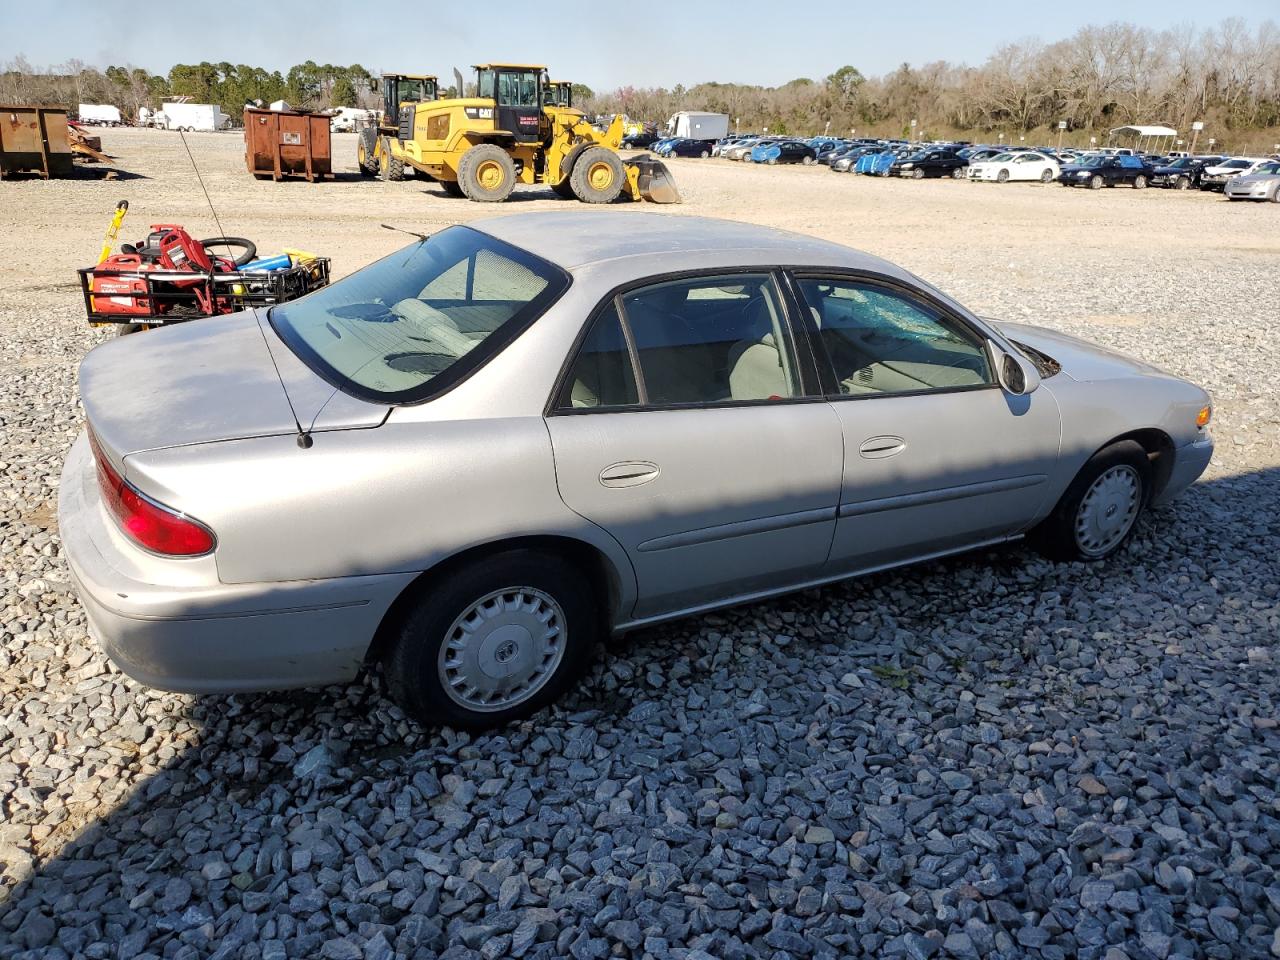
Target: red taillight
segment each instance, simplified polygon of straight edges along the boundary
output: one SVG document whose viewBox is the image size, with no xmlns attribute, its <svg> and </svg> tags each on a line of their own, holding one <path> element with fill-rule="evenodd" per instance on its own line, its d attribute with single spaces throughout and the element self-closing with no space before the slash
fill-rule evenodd
<svg viewBox="0 0 1280 960">
<path fill-rule="evenodd" d="M 104 504 L 126 535 L 148 551 L 168 556 L 196 556 L 210 552 L 215 544 L 213 535 L 207 528 L 175 511 L 149 500 L 133 488 L 115 471 L 90 433 L 90 441 L 95 457 L 99 484 Z"/>
</svg>

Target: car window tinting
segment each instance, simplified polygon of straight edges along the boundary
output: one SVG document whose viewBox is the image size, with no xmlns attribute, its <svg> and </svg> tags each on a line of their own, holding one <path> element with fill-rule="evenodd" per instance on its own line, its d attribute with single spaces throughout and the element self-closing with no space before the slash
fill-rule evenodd
<svg viewBox="0 0 1280 960">
<path fill-rule="evenodd" d="M 885 288 L 857 281 L 800 280 L 801 291 L 810 309 L 842 395 L 886 394 L 987 385 L 993 382 L 986 351 L 972 335 L 926 303 L 907 298 Z"/>
<path fill-rule="evenodd" d="M 566 393 L 559 405 L 575 408 L 589 408 L 636 405 L 639 401 L 632 365 L 616 307 L 612 301 L 596 319 L 589 334 L 581 346 L 565 388 Z"/>
<path fill-rule="evenodd" d="M 350 394 L 379 402 L 414 402 L 434 396 L 463 379 L 514 338 L 552 303 L 569 284 L 565 273 L 522 250 L 466 227 L 451 227 L 301 299 L 272 309 L 268 317 L 283 340 L 322 377 Z"/>
</svg>

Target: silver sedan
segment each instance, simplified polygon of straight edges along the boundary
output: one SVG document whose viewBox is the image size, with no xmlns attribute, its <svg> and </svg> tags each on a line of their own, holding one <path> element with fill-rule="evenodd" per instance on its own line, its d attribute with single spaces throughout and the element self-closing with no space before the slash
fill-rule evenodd
<svg viewBox="0 0 1280 960">
<path fill-rule="evenodd" d="M 87 427 L 68 454 L 60 490 L 60 534 L 95 636 L 120 669 L 150 686 L 193 692 L 229 692 L 346 682 L 376 662 L 405 710 L 424 721 L 477 728 L 524 716 L 561 694 L 604 634 L 1022 537 L 1057 559 L 1100 560 L 1120 550 L 1145 507 L 1173 499 L 1199 476 L 1211 458 L 1210 401 L 1204 390 L 1143 363 L 1043 328 L 986 321 L 896 265 L 831 243 L 738 223 L 641 213 L 524 214 L 447 228 L 297 302 L 115 340 L 93 350 L 80 368 Z"/>
<path fill-rule="evenodd" d="M 1231 178 L 1224 186 L 1224 194 L 1228 200 L 1254 200 L 1280 202 L 1280 161 L 1262 164 L 1252 173 Z"/>
</svg>

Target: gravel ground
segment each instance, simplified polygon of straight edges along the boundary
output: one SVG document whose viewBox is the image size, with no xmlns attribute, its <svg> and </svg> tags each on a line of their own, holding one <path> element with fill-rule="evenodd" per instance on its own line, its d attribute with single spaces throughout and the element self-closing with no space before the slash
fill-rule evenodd
<svg viewBox="0 0 1280 960">
<path fill-rule="evenodd" d="M 1280 956 L 1280 648 L 1280 401 L 1276 387 L 1277 211 L 1193 195 L 839 178 L 822 169 L 751 169 L 717 161 L 672 164 L 687 202 L 670 213 L 732 216 L 824 235 L 895 259 L 987 314 L 1041 322 L 1127 350 L 1205 384 L 1216 396 L 1218 452 L 1205 478 L 1178 503 L 1149 516 L 1124 554 L 1102 565 L 1052 565 L 1015 546 L 651 629 L 603 649 L 581 692 L 534 721 L 483 737 L 414 729 L 369 681 L 342 688 L 259 697 L 195 698 L 149 691 L 121 676 L 91 643 L 61 555 L 54 514 L 59 464 L 79 426 L 75 363 L 101 335 L 86 328 L 72 270 L 92 260 L 115 199 L 131 199 L 130 237 L 154 220 L 181 221 L 205 236 L 216 231 L 176 134 L 108 130 L 103 141 L 137 179 L 0 185 L 0 365 L 0 697 L 0 957 L 377 959 L 399 957 L 960 957 L 1131 958 Z M 190 136 L 226 232 L 333 253 L 340 274 L 402 244 L 380 222 L 428 228 L 493 212 L 411 183 L 262 184 L 245 175 L 237 136 Z M 531 191 L 511 209 L 554 205 L 546 191 Z M 352 138 L 336 137 L 340 167 L 349 168 Z"/>
</svg>

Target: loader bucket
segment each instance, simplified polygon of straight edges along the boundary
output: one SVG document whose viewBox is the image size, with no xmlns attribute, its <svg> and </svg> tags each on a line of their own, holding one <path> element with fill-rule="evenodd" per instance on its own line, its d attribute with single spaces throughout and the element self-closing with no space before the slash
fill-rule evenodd
<svg viewBox="0 0 1280 960">
<path fill-rule="evenodd" d="M 670 172 L 661 161 L 651 158 L 638 157 L 627 161 L 627 166 L 636 170 L 635 183 L 639 198 L 660 204 L 681 203 L 681 198 Z"/>
</svg>

